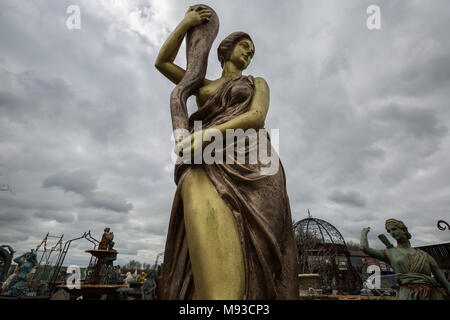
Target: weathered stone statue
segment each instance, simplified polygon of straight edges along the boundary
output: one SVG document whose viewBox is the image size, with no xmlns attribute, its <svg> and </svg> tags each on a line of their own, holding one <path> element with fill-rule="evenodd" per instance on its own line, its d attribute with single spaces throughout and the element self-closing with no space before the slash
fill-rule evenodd
<svg viewBox="0 0 450 320">
<path fill-rule="evenodd" d="M 141 291 L 142 299 L 145 300 L 152 300 L 155 298 L 157 286 L 155 279 L 155 276 L 153 271 L 151 271 L 149 275 L 144 281 L 142 286 L 141 287 Z"/>
<path fill-rule="evenodd" d="M 98 250 L 111 250 L 112 249 L 111 244 L 113 244 L 112 240 L 114 239 L 114 235 L 113 232 L 110 232 L 110 228 L 105 228 L 104 231 L 102 238 L 98 247 Z M 111 249 L 110 248 L 111 246 Z"/>
<path fill-rule="evenodd" d="M 388 219 L 385 224 L 386 230 L 397 242 L 397 248 L 389 245 L 386 250 L 377 250 L 369 247 L 367 235 L 371 228 L 364 228 L 361 232 L 361 240 L 360 244 L 364 252 L 378 259 L 389 263 L 396 273 L 400 287 L 398 300 L 440 300 L 444 298 L 438 287 L 438 282 L 440 282 L 448 294 L 450 294 L 450 285 L 434 259 L 427 253 L 419 249 L 412 248 L 409 241 L 411 235 L 403 222 L 395 219 Z"/>
<path fill-rule="evenodd" d="M 277 171 L 271 174 L 264 173 L 265 164 L 258 160 L 257 163 L 215 162 L 208 165 L 204 160 L 199 164 L 177 163 L 175 167 L 175 182 L 177 186 L 173 204 L 165 251 L 163 272 L 164 286 L 163 299 L 298 299 L 298 284 L 296 268 L 296 249 L 284 170 L 277 156 Z M 172 121 L 177 149 L 188 155 L 193 150 L 205 150 L 217 132 L 225 136 L 227 130 L 251 129 L 258 133 L 253 135 L 260 142 L 260 137 L 268 138 L 264 124 L 269 105 L 269 87 L 263 78 L 248 76 L 242 74 L 252 60 L 255 50 L 254 44 L 249 35 L 243 32 L 233 32 L 221 42 L 218 49 L 218 57 L 223 69 L 221 76 L 215 80 L 205 79 L 208 54 L 218 30 L 218 17 L 212 9 L 204 5 L 197 5 L 189 8 L 185 16 L 168 38 L 161 48 L 155 63 L 156 68 L 171 81 L 177 85 L 170 98 Z M 186 34 L 187 66 L 186 70 L 174 64 L 174 59 Z M 188 118 L 185 99 L 194 94 L 199 109 Z M 252 152 L 260 150 L 260 144 L 246 144 L 244 152 L 246 157 Z M 220 150 L 224 155 L 226 149 L 239 150 L 235 139 L 225 144 Z M 194 121 L 201 121 L 201 130 L 194 131 Z M 272 150 L 270 140 L 266 139 L 263 147 Z M 186 137 L 179 133 L 183 129 L 188 129 L 190 134 Z"/>
<path fill-rule="evenodd" d="M 18 268 L 19 270 L 17 274 L 11 281 L 8 288 L 7 295 L 10 296 L 25 296 L 29 292 L 29 288 L 25 285 L 28 279 L 28 274 L 32 271 L 33 267 L 37 265 L 37 259 L 36 252 L 32 250 L 14 259 L 14 262 L 18 264 Z"/>
</svg>

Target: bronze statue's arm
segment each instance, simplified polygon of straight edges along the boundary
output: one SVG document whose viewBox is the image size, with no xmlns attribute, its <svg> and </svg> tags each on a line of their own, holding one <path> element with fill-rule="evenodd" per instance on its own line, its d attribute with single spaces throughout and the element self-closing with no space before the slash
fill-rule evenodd
<svg viewBox="0 0 450 320">
<path fill-rule="evenodd" d="M 431 255 L 427 254 L 429 262 L 430 262 L 431 270 L 437 281 L 441 283 L 441 284 L 444 288 L 449 296 L 450 296 L 450 284 L 448 280 L 446 278 L 444 274 L 435 260 Z"/>
<path fill-rule="evenodd" d="M 360 245 L 362 250 L 369 255 L 377 259 L 384 261 L 386 261 L 386 257 L 383 251 L 374 249 L 369 247 L 368 239 L 367 235 L 370 230 L 369 226 L 368 228 L 363 228 L 361 232 L 361 234 Z"/>
<path fill-rule="evenodd" d="M 20 267 L 23 263 L 23 261 L 21 260 L 26 254 L 26 253 L 14 259 L 13 261 L 19 265 Z"/>
<path fill-rule="evenodd" d="M 269 106 L 270 98 L 270 91 L 268 86 L 266 82 L 263 78 L 255 78 L 255 87 L 253 97 L 250 104 L 248 111 L 243 114 L 236 117 L 231 120 L 221 124 L 213 128 L 217 129 L 225 136 L 227 129 L 234 129 L 232 130 L 241 129 L 246 130 L 252 128 L 256 130 L 264 127 L 264 125 Z"/>
<path fill-rule="evenodd" d="M 201 9 L 198 11 L 194 11 L 189 9 L 184 18 L 170 35 L 161 48 L 155 62 L 155 67 L 165 76 L 174 83 L 177 84 L 182 80 L 186 71 L 184 69 L 173 63 L 177 55 L 182 42 L 188 30 L 193 27 L 207 20 L 211 16 L 211 11 L 206 9 Z M 204 85 L 210 82 L 210 80 L 205 79 Z"/>
</svg>

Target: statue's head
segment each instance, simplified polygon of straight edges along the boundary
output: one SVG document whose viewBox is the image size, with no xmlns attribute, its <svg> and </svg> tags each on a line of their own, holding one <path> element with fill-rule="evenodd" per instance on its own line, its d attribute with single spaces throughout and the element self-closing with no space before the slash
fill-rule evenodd
<svg viewBox="0 0 450 320">
<path fill-rule="evenodd" d="M 31 249 L 31 251 L 27 253 L 26 253 L 24 257 L 27 262 L 33 262 L 37 260 L 37 255 L 35 250 Z"/>
<path fill-rule="evenodd" d="M 390 219 L 386 220 L 385 225 L 386 230 L 394 239 L 399 240 L 407 240 L 411 239 L 411 235 L 408 231 L 407 227 L 406 226 L 402 221 L 394 219 Z"/>
<path fill-rule="evenodd" d="M 226 61 L 231 61 L 237 67 L 241 70 L 245 70 L 250 63 L 255 51 L 254 43 L 248 34 L 243 32 L 234 32 L 225 38 L 220 44 L 218 48 L 218 58 L 220 62 L 222 67 L 223 67 Z"/>
<path fill-rule="evenodd" d="M 104 232 L 109 232 L 110 230 L 109 226 L 108 228 L 107 226 L 104 230 Z"/>
</svg>

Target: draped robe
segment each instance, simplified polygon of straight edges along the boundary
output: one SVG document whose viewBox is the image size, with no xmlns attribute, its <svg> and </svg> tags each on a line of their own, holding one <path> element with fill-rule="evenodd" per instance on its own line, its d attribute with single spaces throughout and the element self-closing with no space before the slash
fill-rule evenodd
<svg viewBox="0 0 450 320">
<path fill-rule="evenodd" d="M 385 261 L 393 266 L 400 286 L 398 300 L 442 300 L 443 296 L 438 283 L 431 275 L 432 267 L 430 263 L 431 258 L 429 254 L 419 249 L 413 249 L 412 255 L 410 252 L 406 253 L 400 249 L 394 247 L 386 250 Z"/>
<path fill-rule="evenodd" d="M 175 167 L 175 182 L 177 186 L 172 207 L 165 250 L 163 270 L 163 299 L 193 299 L 195 290 L 184 223 L 181 189 L 186 174 L 194 167 L 201 167 L 223 200 L 230 209 L 235 219 L 244 256 L 245 270 L 245 299 L 298 299 L 297 262 L 297 251 L 295 242 L 289 201 L 286 189 L 286 181 L 284 169 L 278 157 L 275 158 L 278 163 L 276 173 L 266 169 L 270 165 L 258 159 L 257 163 L 234 163 L 192 164 L 178 163 Z M 205 103 L 198 111 L 192 114 L 189 120 L 191 133 L 194 128 L 194 121 L 202 121 L 202 130 L 228 121 L 248 111 L 255 90 L 253 76 L 239 76 L 224 83 Z M 259 135 L 254 135 L 256 143 L 247 142 L 244 152 L 246 157 L 260 145 Z M 263 130 L 267 151 L 276 152 L 271 147 L 270 138 L 264 128 L 258 130 Z M 241 152 L 235 140 L 223 147 L 223 155 L 227 148 L 232 148 L 236 153 Z"/>
</svg>

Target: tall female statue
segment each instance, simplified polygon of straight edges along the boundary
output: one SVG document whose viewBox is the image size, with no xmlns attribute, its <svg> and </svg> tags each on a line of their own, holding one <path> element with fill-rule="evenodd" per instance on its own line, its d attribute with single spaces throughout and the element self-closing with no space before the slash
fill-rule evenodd
<svg viewBox="0 0 450 320">
<path fill-rule="evenodd" d="M 284 170 L 277 157 L 278 169 L 275 174 L 264 174 L 264 164 L 259 161 L 255 164 L 231 163 L 194 164 L 178 163 L 175 167 L 175 180 L 177 187 L 172 208 L 164 258 L 163 276 L 164 282 L 164 299 L 297 299 L 298 293 L 296 250 Z M 218 57 L 223 69 L 221 77 L 215 80 L 204 79 L 208 54 L 218 28 L 217 14 L 210 8 L 202 4 L 189 8 L 185 16 L 163 45 L 155 63 L 157 69 L 177 86 L 171 96 L 172 119 L 174 131 L 187 128 L 191 134 L 186 138 L 176 136 L 177 146 L 184 150 L 207 147 L 207 138 L 213 130 L 221 132 L 224 136 L 227 129 L 254 129 L 259 132 L 264 129 L 264 124 L 269 105 L 269 88 L 264 79 L 241 75 L 253 57 L 255 50 L 254 44 L 249 35 L 242 32 L 233 32 L 221 42 L 218 49 Z M 183 39 L 187 33 L 187 67 L 186 71 L 173 63 Z M 191 92 L 195 95 L 199 109 L 188 118 L 184 103 Z M 202 130 L 194 132 L 193 121 L 202 121 Z M 254 144 L 245 148 L 246 156 L 260 145 Z M 236 141 L 232 141 L 222 149 L 236 148 Z M 266 139 L 266 147 L 270 148 L 270 140 Z"/>
<path fill-rule="evenodd" d="M 388 219 L 385 224 L 386 230 L 397 242 L 397 247 L 389 247 L 385 250 L 377 250 L 369 247 L 367 235 L 371 228 L 364 228 L 361 232 L 361 240 L 360 244 L 364 252 L 378 259 L 389 263 L 397 275 L 397 279 L 400 285 L 399 295 L 398 299 L 403 300 L 440 300 L 444 298 L 438 287 L 438 281 L 450 296 L 450 285 L 437 263 L 428 253 L 419 249 L 412 248 L 410 243 L 411 235 L 403 222 L 395 219 Z"/>
</svg>

